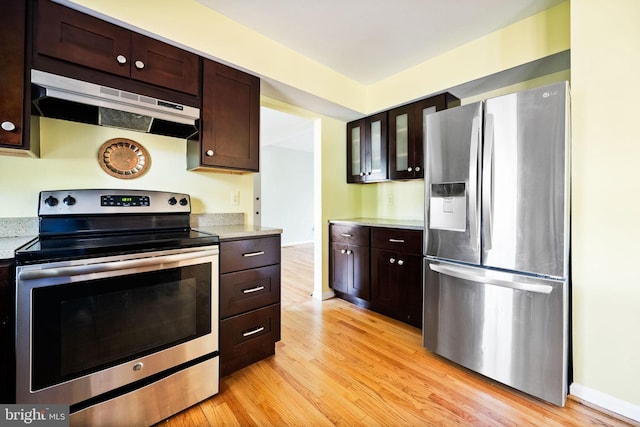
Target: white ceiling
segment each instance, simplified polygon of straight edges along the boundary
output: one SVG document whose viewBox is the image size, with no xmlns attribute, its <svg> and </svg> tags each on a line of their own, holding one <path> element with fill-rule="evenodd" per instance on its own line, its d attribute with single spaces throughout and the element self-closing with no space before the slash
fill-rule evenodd
<svg viewBox="0 0 640 427">
<path fill-rule="evenodd" d="M 366 84 L 371 84 L 418 64 L 463 44 L 563 2 L 563 0 L 314 0 L 199 0 L 198 1 L 235 21 L 260 33 L 356 81 Z"/>
<path fill-rule="evenodd" d="M 362 84 L 372 84 L 461 45 L 563 2 L 564 0 L 317 0 L 197 0 L 203 4 L 235 21 L 264 35 Z M 311 121 L 268 109 L 261 108 L 261 144 L 277 146 L 312 152 L 313 125 Z"/>
</svg>

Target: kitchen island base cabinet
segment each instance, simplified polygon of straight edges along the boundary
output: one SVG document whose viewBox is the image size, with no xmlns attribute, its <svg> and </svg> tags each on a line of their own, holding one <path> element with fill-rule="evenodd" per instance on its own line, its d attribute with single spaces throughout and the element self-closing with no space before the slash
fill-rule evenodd
<svg viewBox="0 0 640 427">
<path fill-rule="evenodd" d="M 220 246 L 220 325 L 219 336 L 220 358 L 220 376 L 223 377 L 253 363 L 275 354 L 275 343 L 280 340 L 281 262 L 280 234 L 267 237 L 228 240 L 222 240 Z"/>
</svg>

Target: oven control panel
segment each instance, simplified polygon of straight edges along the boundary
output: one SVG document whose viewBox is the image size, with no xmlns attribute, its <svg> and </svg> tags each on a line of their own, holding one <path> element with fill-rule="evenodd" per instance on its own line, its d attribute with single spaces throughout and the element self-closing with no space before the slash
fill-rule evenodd
<svg viewBox="0 0 640 427">
<path fill-rule="evenodd" d="M 40 192 L 38 215 L 43 216 L 70 215 L 104 215 L 124 213 L 142 213 L 146 214 L 161 213 L 190 213 L 191 209 L 190 197 L 188 194 L 156 191 L 107 189 L 103 190 L 93 189 L 83 189 L 79 190 L 64 190 L 44 191 Z"/>
</svg>

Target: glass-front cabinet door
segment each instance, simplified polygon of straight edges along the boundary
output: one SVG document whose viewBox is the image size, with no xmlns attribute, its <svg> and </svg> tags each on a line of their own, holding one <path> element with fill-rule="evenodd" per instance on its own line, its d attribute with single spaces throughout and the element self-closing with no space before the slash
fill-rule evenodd
<svg viewBox="0 0 640 427">
<path fill-rule="evenodd" d="M 352 183 L 358 183 L 382 181 L 388 179 L 387 163 L 387 118 L 386 111 L 357 121 L 351 122 L 347 124 L 347 182 Z"/>
<path fill-rule="evenodd" d="M 423 139 L 425 118 L 427 114 L 447 108 L 447 99 L 454 99 L 448 94 L 441 94 L 390 110 L 388 114 L 389 128 L 389 178 L 393 180 L 404 179 L 418 179 L 424 177 Z"/>
</svg>

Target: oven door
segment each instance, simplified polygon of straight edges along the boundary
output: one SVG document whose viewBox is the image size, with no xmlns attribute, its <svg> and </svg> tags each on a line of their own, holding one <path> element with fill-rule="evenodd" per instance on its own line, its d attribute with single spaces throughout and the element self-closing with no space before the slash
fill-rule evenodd
<svg viewBox="0 0 640 427">
<path fill-rule="evenodd" d="M 218 246 L 202 247 L 23 266 L 18 267 L 16 273 L 17 287 L 16 326 L 17 376 L 16 403 L 59 403 L 72 405 L 114 390 L 153 379 L 165 373 L 170 374 L 218 354 Z"/>
</svg>

